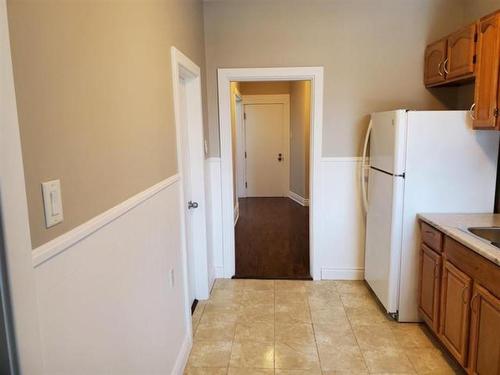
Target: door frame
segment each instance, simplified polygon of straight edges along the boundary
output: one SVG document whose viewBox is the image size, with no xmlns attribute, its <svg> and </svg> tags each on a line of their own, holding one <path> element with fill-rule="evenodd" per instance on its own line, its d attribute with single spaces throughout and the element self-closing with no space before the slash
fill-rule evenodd
<svg viewBox="0 0 500 375">
<path fill-rule="evenodd" d="M 290 189 L 290 94 L 280 94 L 278 95 L 242 95 L 242 105 L 243 113 L 245 113 L 245 106 L 255 104 L 283 104 L 285 127 L 285 132 L 283 136 L 285 144 L 284 154 L 285 170 L 286 168 L 285 177 L 285 189 L 283 192 L 283 197 L 288 197 L 288 193 Z M 244 174 L 243 178 L 246 180 L 246 158 L 245 161 Z M 246 138 L 246 124 L 244 121 L 243 126 L 245 134 L 245 140 Z M 245 196 L 247 196 L 247 189 L 245 189 Z"/>
<path fill-rule="evenodd" d="M 321 280 L 321 273 L 319 251 L 316 244 L 319 238 L 319 227 L 321 222 L 319 202 L 320 186 L 319 180 L 320 176 L 322 147 L 323 105 L 324 67 L 282 67 L 280 68 L 222 68 L 217 70 L 218 76 L 218 97 L 221 167 L 222 217 L 223 263 L 223 274 L 225 278 L 231 278 L 235 273 L 235 247 L 233 199 L 233 185 L 231 123 L 231 111 L 230 106 L 231 94 L 230 85 L 232 81 L 291 81 L 306 80 L 311 81 L 311 102 L 310 177 L 309 181 L 310 187 L 310 255 L 310 270 L 313 280 Z"/>
<path fill-rule="evenodd" d="M 6 1 L 0 0 L 0 96 L 2 100 L 2 131 L 0 139 L 0 207 L 3 220 L 5 254 L 8 271 L 9 288 L 15 337 L 15 345 L 18 369 L 21 374 L 43 374 L 43 367 L 36 287 L 35 272 L 32 263 L 32 249 L 29 225 L 27 201 L 18 118 L 13 76 L 9 36 Z"/>
<path fill-rule="evenodd" d="M 191 329 L 191 306 L 189 300 L 189 275 L 186 240 L 186 221 L 184 189 L 184 184 L 191 183 L 192 199 L 199 203 L 194 213 L 193 226 L 197 232 L 191 239 L 193 246 L 195 264 L 191 274 L 195 279 L 195 298 L 204 300 L 209 298 L 209 287 L 208 264 L 206 218 L 205 198 L 204 153 L 203 124 L 202 95 L 201 90 L 201 72 L 199 67 L 175 47 L 171 47 L 172 79 L 177 151 L 177 164 L 181 182 L 180 197 L 183 268 L 183 279 L 185 287 L 186 311 L 189 332 Z M 184 79 L 186 87 L 186 104 L 190 107 L 186 118 L 189 147 L 190 171 L 184 170 L 182 163 L 183 155 L 183 144 L 181 130 L 183 125 L 182 120 L 180 102 L 180 79 Z"/>
</svg>

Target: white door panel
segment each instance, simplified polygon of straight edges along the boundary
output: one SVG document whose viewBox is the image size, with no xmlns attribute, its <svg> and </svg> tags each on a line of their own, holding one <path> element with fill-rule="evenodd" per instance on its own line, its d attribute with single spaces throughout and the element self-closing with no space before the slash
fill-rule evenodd
<svg viewBox="0 0 500 375">
<path fill-rule="evenodd" d="M 181 127 L 182 157 L 182 168 L 184 173 L 183 180 L 183 192 L 185 200 L 191 199 L 192 195 L 190 172 L 190 159 L 189 136 L 187 118 L 187 112 L 186 83 L 184 79 L 179 78 L 179 99 Z M 185 208 L 185 225 L 186 229 L 185 233 L 186 239 L 186 245 L 188 269 L 188 285 L 189 303 L 192 304 L 195 299 L 196 293 L 196 285 L 194 273 L 195 266 L 193 242 L 192 241 L 193 236 L 192 215 L 195 213 L 188 209 L 186 203 Z"/>
<path fill-rule="evenodd" d="M 401 232 L 404 179 L 400 177 L 396 177 L 370 168 L 369 174 L 368 197 L 368 206 L 365 253 L 365 278 L 377 296 L 388 312 L 396 312 L 398 308 L 399 284 L 399 268 L 401 249 Z"/>
<path fill-rule="evenodd" d="M 280 103 L 278 104 L 249 104 L 245 105 L 245 137 L 247 157 L 246 160 L 246 171 L 247 193 L 247 197 L 281 197 L 286 195 L 288 188 L 286 185 L 286 163 L 284 162 L 285 152 L 285 137 L 286 133 L 285 128 L 286 125 L 284 113 L 284 105 Z M 281 153 L 281 161 L 279 156 Z"/>
<path fill-rule="evenodd" d="M 376 168 L 396 175 L 404 173 L 405 167 L 405 159 L 407 114 L 405 110 L 396 110 L 398 111 L 383 112 L 372 114 L 372 129 L 370 137 L 370 165 Z"/>
</svg>

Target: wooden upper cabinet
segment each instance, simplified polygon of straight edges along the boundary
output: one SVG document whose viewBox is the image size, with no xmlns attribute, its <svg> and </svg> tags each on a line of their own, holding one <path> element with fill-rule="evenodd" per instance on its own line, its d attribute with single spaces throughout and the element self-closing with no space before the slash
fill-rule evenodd
<svg viewBox="0 0 500 375">
<path fill-rule="evenodd" d="M 439 337 L 460 364 L 465 367 L 467 364 L 467 354 L 469 339 L 469 324 L 470 312 L 469 305 L 471 293 L 472 282 L 471 278 L 461 271 L 448 261 L 444 261 L 442 281 Z"/>
<path fill-rule="evenodd" d="M 424 85 L 429 86 L 437 85 L 445 81 L 445 77 L 443 64 L 446 58 L 447 48 L 447 39 L 442 39 L 438 41 L 427 46 L 425 51 L 424 72 Z"/>
<path fill-rule="evenodd" d="M 499 62 L 500 56 L 499 52 L 500 46 L 500 15 L 499 13 L 486 17 L 480 20 L 478 28 L 477 61 L 475 91 L 475 106 L 473 112 L 474 119 L 473 124 L 475 129 L 495 129 L 498 125 L 499 75 Z"/>
<path fill-rule="evenodd" d="M 438 316 L 439 310 L 440 287 L 441 275 L 441 256 L 422 243 L 420 262 L 420 281 L 419 306 L 419 310 L 422 317 L 431 328 L 437 333 L 439 322 Z"/>
<path fill-rule="evenodd" d="M 475 56 L 476 23 L 474 23 L 465 27 L 450 35 L 447 40 L 447 53 L 445 61 L 443 64 L 443 69 L 446 75 L 446 80 L 453 80 L 457 78 L 473 77 L 475 64 L 474 62 Z"/>
<path fill-rule="evenodd" d="M 500 330 L 500 300 L 493 295 L 483 287 L 476 284 L 474 288 L 473 296 L 471 302 L 471 322 L 470 335 L 469 374 L 474 375 L 496 375 L 500 374 L 500 337 L 498 333 Z"/>
</svg>

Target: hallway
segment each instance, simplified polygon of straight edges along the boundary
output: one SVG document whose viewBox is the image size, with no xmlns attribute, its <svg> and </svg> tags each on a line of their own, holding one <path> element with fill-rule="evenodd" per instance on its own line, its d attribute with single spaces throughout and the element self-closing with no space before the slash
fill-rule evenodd
<svg viewBox="0 0 500 375">
<path fill-rule="evenodd" d="M 290 375 L 377 374 L 388 373 L 411 374 L 450 374 L 461 373 L 434 341 L 424 325 L 393 322 L 383 313 L 363 281 L 335 281 L 239 280 L 217 279 L 210 299 L 199 304 L 193 317 L 194 342 L 185 375 L 273 375 Z"/>
<path fill-rule="evenodd" d="M 288 198 L 239 198 L 239 217 L 235 230 L 236 278 L 273 278 L 310 279 L 309 254 L 309 208 L 303 206 Z"/>
</svg>

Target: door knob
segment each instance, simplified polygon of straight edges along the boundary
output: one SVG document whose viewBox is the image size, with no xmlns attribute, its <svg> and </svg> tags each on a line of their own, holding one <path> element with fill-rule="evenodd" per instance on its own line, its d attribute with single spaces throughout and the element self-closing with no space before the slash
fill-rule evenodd
<svg viewBox="0 0 500 375">
<path fill-rule="evenodd" d="M 279 153 L 278 156 L 278 161 L 281 162 L 283 160 L 282 155 L 282 153 Z"/>
<path fill-rule="evenodd" d="M 189 201 L 188 204 L 188 209 L 193 209 L 198 208 L 198 204 L 197 202 Z"/>
</svg>

